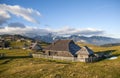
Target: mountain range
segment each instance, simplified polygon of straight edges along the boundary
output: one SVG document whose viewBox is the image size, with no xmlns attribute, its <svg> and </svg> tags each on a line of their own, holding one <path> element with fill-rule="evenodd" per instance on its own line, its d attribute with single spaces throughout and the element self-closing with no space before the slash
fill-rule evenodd
<svg viewBox="0 0 120 78">
<path fill-rule="evenodd" d="M 50 43 L 57 40 L 62 39 L 70 39 L 75 41 L 76 42 L 80 42 L 92 44 L 97 45 L 101 45 L 115 43 L 120 43 L 120 39 L 113 38 L 109 37 L 98 36 L 94 36 L 88 37 L 84 36 L 72 35 L 67 37 L 63 36 L 54 36 L 51 34 L 47 34 L 49 35 L 39 36 L 34 37 L 34 39 L 44 41 Z"/>
<path fill-rule="evenodd" d="M 80 42 L 85 43 L 97 45 L 108 46 L 115 45 L 119 45 L 120 43 L 120 39 L 108 37 L 98 36 L 93 36 L 89 37 L 76 35 L 66 36 L 56 36 L 52 34 L 46 34 L 48 35 L 34 36 L 36 37 L 31 36 L 27 37 L 29 36 L 14 35 L 14 36 L 18 38 L 22 38 L 27 39 L 25 38 L 33 40 L 37 40 L 49 43 L 52 43 L 54 41 L 64 39 L 70 39 L 76 42 Z M 0 35 L 0 37 L 4 37 L 3 38 L 8 36 L 8 37 L 13 35 Z"/>
</svg>

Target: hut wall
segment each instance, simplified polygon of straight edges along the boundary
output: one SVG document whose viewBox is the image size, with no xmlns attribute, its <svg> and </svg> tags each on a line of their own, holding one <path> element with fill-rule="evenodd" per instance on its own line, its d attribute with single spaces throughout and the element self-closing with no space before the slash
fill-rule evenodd
<svg viewBox="0 0 120 78">
<path fill-rule="evenodd" d="M 85 54 L 78 54 L 77 57 L 77 61 L 80 61 L 85 62 L 87 57 L 88 59 L 89 57 L 89 56 Z"/>
<path fill-rule="evenodd" d="M 78 53 L 77 58 L 89 58 L 89 56 L 84 54 L 79 54 Z"/>
<path fill-rule="evenodd" d="M 51 56 L 60 56 L 69 57 L 73 57 L 73 56 L 70 52 L 66 51 L 56 51 L 48 50 L 44 52 L 46 53 L 44 54 Z"/>
</svg>

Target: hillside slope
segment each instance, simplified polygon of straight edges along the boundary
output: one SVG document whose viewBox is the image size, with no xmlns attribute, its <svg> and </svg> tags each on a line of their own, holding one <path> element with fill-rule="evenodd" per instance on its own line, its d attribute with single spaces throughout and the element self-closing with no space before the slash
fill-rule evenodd
<svg viewBox="0 0 120 78">
<path fill-rule="evenodd" d="M 104 52 L 113 51 L 111 55 L 118 56 L 118 59 L 110 60 L 104 60 L 94 63 L 84 63 L 78 62 L 60 61 L 51 60 L 36 58 L 32 58 L 28 56 L 29 52 L 28 50 L 15 49 L 13 50 L 0 50 L 0 54 L 2 52 L 7 53 L 5 54 L 10 56 L 9 57 L 2 59 L 0 59 L 0 78 L 119 78 L 120 72 L 120 53 L 120 46 L 110 47 L 101 47 L 89 44 L 78 43 L 78 45 L 84 46 L 86 45 L 93 49 L 96 52 Z"/>
</svg>

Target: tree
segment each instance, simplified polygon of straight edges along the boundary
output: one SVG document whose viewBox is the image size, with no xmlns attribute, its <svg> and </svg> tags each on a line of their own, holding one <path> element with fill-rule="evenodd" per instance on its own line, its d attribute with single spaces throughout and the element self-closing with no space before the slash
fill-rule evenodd
<svg viewBox="0 0 120 78">
<path fill-rule="evenodd" d="M 4 44 L 5 49 L 6 47 L 10 47 L 10 42 L 9 41 L 5 41 Z"/>
</svg>

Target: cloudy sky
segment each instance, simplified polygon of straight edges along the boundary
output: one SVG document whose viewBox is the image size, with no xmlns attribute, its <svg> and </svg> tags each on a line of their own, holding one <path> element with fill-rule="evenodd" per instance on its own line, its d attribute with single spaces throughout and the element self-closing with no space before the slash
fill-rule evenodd
<svg viewBox="0 0 120 78">
<path fill-rule="evenodd" d="M 47 33 L 52 33 L 56 35 L 73 35 L 92 36 L 96 35 L 103 36 L 107 36 L 111 37 L 120 38 L 120 31 L 119 33 L 120 25 L 120 0 L 0 0 L 0 34 L 25 34 L 42 35 L 49 34 Z"/>
</svg>

